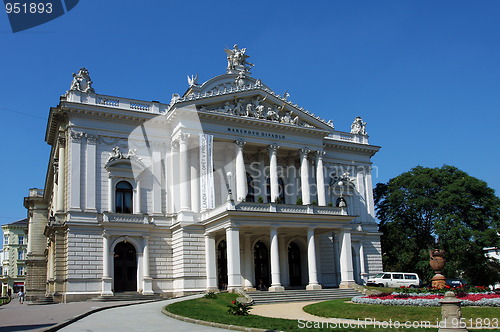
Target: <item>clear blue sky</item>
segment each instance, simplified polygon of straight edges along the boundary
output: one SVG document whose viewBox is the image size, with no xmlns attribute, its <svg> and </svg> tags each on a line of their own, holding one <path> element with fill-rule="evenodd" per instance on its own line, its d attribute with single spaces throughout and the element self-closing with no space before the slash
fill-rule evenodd
<svg viewBox="0 0 500 332">
<path fill-rule="evenodd" d="M 486 181 L 498 193 L 500 189 L 499 123 L 500 119 L 500 0 L 467 1 L 396 0 L 292 1 L 107 1 L 82 0 L 75 8 L 56 20 L 23 32 L 11 33 L 6 13 L 0 12 L 0 96 L 2 159 L 0 170 L 2 177 L 0 224 L 24 218 L 23 198 L 31 187 L 43 188 L 50 148 L 43 140 L 49 107 L 57 105 L 59 98 L 69 87 L 73 73 L 83 66 L 89 69 L 97 93 L 148 100 L 169 101 L 172 93 L 183 93 L 187 87 L 186 75 L 198 73 L 201 82 L 224 72 L 227 63 L 223 49 L 236 43 L 246 48 L 254 67 L 252 74 L 280 94 L 288 90 L 292 101 L 327 119 L 333 119 L 337 129 L 348 131 L 354 117 L 360 115 L 366 121 L 371 143 L 383 147 L 372 160 L 379 170 L 374 182 L 384 182 L 417 165 L 434 167 L 446 164 L 457 166 L 472 175 Z"/>
</svg>

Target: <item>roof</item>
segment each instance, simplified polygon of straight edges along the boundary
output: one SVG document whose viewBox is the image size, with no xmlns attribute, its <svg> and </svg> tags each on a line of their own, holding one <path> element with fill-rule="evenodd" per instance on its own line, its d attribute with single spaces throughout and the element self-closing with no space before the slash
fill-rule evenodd
<svg viewBox="0 0 500 332">
<path fill-rule="evenodd" d="M 6 224 L 2 226 L 24 226 L 28 224 L 28 219 L 26 218 L 19 220 L 12 223 Z"/>
</svg>

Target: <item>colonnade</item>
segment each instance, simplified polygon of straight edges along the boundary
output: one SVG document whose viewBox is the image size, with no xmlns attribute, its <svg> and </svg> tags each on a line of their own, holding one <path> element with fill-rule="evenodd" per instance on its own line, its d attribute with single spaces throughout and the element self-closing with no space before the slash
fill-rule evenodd
<svg viewBox="0 0 500 332">
<path fill-rule="evenodd" d="M 227 248 L 227 257 L 228 291 L 244 288 L 248 289 L 253 288 L 257 285 L 252 272 L 253 259 L 250 234 L 240 234 L 240 227 L 232 225 L 225 229 L 225 236 Z M 285 262 L 280 261 L 286 257 L 280 257 L 280 249 L 285 239 L 279 234 L 279 227 L 269 227 L 269 239 L 270 247 L 269 251 L 271 284 L 268 291 L 284 291 L 282 281 L 286 279 L 283 275 Z M 355 282 L 351 246 L 351 231 L 343 228 L 340 232 L 340 269 L 341 275 L 340 288 L 351 287 Z M 308 283 L 305 289 L 312 290 L 323 288 L 319 282 L 317 265 L 316 240 L 317 236 L 315 227 L 308 227 L 306 231 L 307 243 L 307 269 Z M 210 291 L 218 289 L 215 233 L 206 233 L 205 237 L 206 261 L 206 288 Z M 362 250 L 362 245 L 358 245 L 359 250 Z M 360 263 L 364 267 L 364 260 Z"/>
</svg>

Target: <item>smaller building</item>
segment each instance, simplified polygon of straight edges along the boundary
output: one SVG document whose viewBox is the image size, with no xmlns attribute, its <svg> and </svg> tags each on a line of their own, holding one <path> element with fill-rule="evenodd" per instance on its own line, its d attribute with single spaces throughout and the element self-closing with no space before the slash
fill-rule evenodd
<svg viewBox="0 0 500 332">
<path fill-rule="evenodd" d="M 2 264 L 0 280 L 2 284 L 1 295 L 4 296 L 15 294 L 21 290 L 25 290 L 26 259 L 27 241 L 27 219 L 23 219 L 18 221 L 8 224 L 2 226 L 3 238 L 3 250 L 0 257 Z"/>
</svg>

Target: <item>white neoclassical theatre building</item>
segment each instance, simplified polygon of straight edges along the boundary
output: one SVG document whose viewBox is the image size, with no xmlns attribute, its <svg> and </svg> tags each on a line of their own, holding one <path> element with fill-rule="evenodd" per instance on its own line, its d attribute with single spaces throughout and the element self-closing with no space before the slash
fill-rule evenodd
<svg viewBox="0 0 500 332">
<path fill-rule="evenodd" d="M 246 49 L 226 49 L 228 64 L 226 72 L 199 85 L 196 77 L 188 77 L 189 87 L 183 95 L 174 94 L 169 104 L 95 94 L 88 71 L 83 68 L 74 77 L 70 89 L 61 98 L 58 106 L 50 109 L 45 140 L 51 147 L 45 189 L 31 189 L 24 202 L 28 212 L 28 243 L 26 292 L 28 297 L 51 295 L 58 301 L 72 301 L 129 291 L 145 294 L 174 295 L 217 289 L 257 289 L 280 291 L 289 288 L 349 287 L 382 270 L 380 238 L 375 221 L 372 191 L 371 158 L 380 148 L 369 144 L 364 122 L 357 116 L 349 131 L 338 131 L 328 122 L 288 101 L 288 93 L 281 97 L 258 79 L 251 77 Z"/>
</svg>

